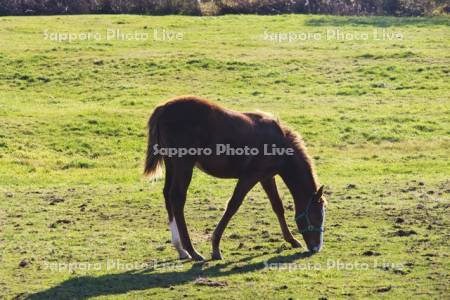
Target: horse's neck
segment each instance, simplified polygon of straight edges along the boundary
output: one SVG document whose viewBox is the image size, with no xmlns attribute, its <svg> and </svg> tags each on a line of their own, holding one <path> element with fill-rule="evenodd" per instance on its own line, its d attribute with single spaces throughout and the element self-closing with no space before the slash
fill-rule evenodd
<svg viewBox="0 0 450 300">
<path fill-rule="evenodd" d="M 299 159 L 294 159 L 288 163 L 282 173 L 280 174 L 283 180 L 290 191 L 293 197 L 295 205 L 295 209 L 297 214 L 303 209 L 310 198 L 315 194 L 317 189 L 317 185 L 315 179 L 311 166 L 306 162 Z"/>
</svg>

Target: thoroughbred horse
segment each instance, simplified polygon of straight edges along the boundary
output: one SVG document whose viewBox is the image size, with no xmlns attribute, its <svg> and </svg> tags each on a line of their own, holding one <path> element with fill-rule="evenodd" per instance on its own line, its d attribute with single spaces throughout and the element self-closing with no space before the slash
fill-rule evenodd
<svg viewBox="0 0 450 300">
<path fill-rule="evenodd" d="M 319 188 L 317 182 L 312 162 L 300 137 L 271 116 L 263 113 L 242 113 L 223 108 L 205 99 L 193 96 L 180 96 L 156 107 L 148 122 L 148 147 L 144 173 L 151 177 L 157 176 L 163 163 L 165 167 L 165 182 L 163 190 L 170 228 L 172 235 L 172 243 L 178 252 L 180 259 L 204 260 L 204 257 L 195 250 L 190 239 L 184 215 L 187 190 L 190 183 L 194 166 L 208 174 L 220 178 L 237 178 L 237 183 L 225 211 L 212 236 L 212 259 L 222 259 L 219 244 L 225 228 L 242 203 L 246 195 L 257 183 L 261 184 L 269 199 L 280 224 L 284 239 L 294 247 L 301 247 L 300 242 L 293 236 L 286 223 L 282 201 L 277 190 L 275 175 L 279 175 L 289 189 L 295 204 L 295 220 L 298 228 L 303 237 L 309 251 L 314 254 L 322 249 L 326 201 L 323 195 L 323 186 Z M 246 148 L 254 150 L 239 156 L 237 150 Z M 220 145 L 225 145 L 234 152 L 228 151 L 224 153 Z M 282 149 L 276 152 L 271 148 Z M 201 149 L 213 150 L 208 152 Z M 218 147 L 222 150 L 219 154 Z"/>
</svg>

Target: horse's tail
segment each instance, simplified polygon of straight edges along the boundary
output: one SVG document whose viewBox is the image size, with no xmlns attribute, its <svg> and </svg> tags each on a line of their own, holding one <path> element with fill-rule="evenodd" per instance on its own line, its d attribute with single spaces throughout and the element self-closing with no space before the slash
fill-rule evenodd
<svg viewBox="0 0 450 300">
<path fill-rule="evenodd" d="M 154 147 L 159 144 L 160 140 L 158 126 L 159 120 L 164 110 L 164 106 L 158 106 L 154 111 L 151 116 L 148 122 L 148 143 L 146 159 L 145 165 L 144 174 L 151 178 L 159 176 L 161 173 L 163 158 L 157 151 L 154 151 Z"/>
</svg>

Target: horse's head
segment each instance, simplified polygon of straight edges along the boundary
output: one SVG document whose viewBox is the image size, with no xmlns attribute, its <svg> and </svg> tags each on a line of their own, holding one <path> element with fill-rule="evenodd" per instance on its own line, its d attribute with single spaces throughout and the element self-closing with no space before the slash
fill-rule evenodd
<svg viewBox="0 0 450 300">
<path fill-rule="evenodd" d="M 312 197 L 308 199 L 306 204 L 305 209 L 298 214 L 295 219 L 299 230 L 303 237 L 307 245 L 308 250 L 313 253 L 319 252 L 323 245 L 323 237 L 325 218 L 325 212 L 326 200 L 323 194 L 323 185 Z"/>
</svg>

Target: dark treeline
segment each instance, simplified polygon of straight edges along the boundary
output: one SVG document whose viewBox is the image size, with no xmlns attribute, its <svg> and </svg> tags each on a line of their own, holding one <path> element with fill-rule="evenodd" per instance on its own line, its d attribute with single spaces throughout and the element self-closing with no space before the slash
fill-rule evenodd
<svg viewBox="0 0 450 300">
<path fill-rule="evenodd" d="M 158 15 L 173 14 L 198 15 L 247 14 L 270 14 L 293 13 L 348 15 L 383 15 L 406 16 L 418 16 L 450 13 L 450 0 L 74 0 L 0 0 L 0 15 L 41 15 L 64 14 L 117 14 L 121 13 Z"/>
</svg>

